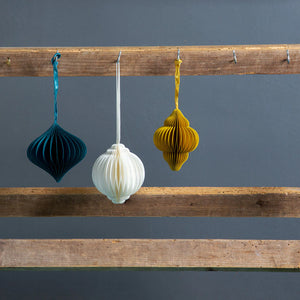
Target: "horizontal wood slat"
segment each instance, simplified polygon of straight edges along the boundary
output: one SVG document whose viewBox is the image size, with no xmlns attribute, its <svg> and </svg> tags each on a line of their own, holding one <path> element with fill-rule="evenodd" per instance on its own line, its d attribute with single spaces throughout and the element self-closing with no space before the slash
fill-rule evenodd
<svg viewBox="0 0 300 300">
<path fill-rule="evenodd" d="M 84 188 L 0 188 L 0 217 L 41 217 L 74 216 L 155 217 L 259 217 L 300 217 L 300 188 L 284 187 L 143 187 L 123 205 L 114 204 L 94 188 L 88 187 Z"/>
<path fill-rule="evenodd" d="M 220 270 L 271 271 L 299 271 L 300 263 L 300 241 L 289 240 L 191 240 L 129 239 L 84 239 L 62 240 L 22 240 L 2 239 L 0 243 L 0 270 L 7 269 L 113 269 L 136 270 L 153 269 L 159 270 L 163 269 L 170 270 Z"/>
<path fill-rule="evenodd" d="M 58 49 L 62 55 L 58 67 L 60 76 L 115 76 L 115 64 L 119 51 L 122 50 L 121 61 L 121 76 L 151 76 L 174 75 L 174 61 L 177 57 L 177 49 L 180 48 L 180 56 L 183 61 L 181 68 L 181 75 L 217 75 L 240 74 L 293 74 L 300 73 L 300 44 L 275 44 L 273 45 L 236 45 L 214 46 L 168 46 L 146 47 L 92 47 L 28 48 L 0 48 L 0 76 L 52 76 L 52 67 L 50 59 Z M 233 51 L 234 49 L 237 57 L 237 64 L 234 63 Z M 290 64 L 287 63 L 287 48 L 290 54 Z"/>
</svg>

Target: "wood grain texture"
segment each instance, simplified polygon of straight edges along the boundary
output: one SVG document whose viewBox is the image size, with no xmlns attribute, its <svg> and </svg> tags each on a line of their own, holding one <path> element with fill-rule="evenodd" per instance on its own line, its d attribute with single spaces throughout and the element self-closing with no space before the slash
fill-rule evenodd
<svg viewBox="0 0 300 300">
<path fill-rule="evenodd" d="M 300 44 L 275 44 L 273 45 L 236 45 L 214 46 L 168 46 L 146 47 L 61 47 L 57 49 L 53 47 L 45 48 L 0 48 L 0 76 L 52 76 L 51 58 L 58 49 L 62 55 L 58 67 L 60 76 L 115 76 L 115 64 L 120 50 L 122 50 L 121 61 L 121 76 L 155 76 L 174 75 L 175 68 L 174 61 L 177 57 L 177 49 L 180 48 L 180 56 L 183 61 L 181 68 L 181 75 L 217 75 L 240 74 L 293 74 L 300 73 Z M 237 58 L 237 65 L 233 59 L 233 50 L 235 50 Z M 287 63 L 287 48 L 290 53 L 290 64 Z"/>
<path fill-rule="evenodd" d="M 0 188 L 0 217 L 45 217 L 68 216 L 94 216 L 137 217 L 260 217 L 300 217 L 300 188 L 284 187 L 143 187 L 123 205 L 115 205 L 94 188 Z"/>
<path fill-rule="evenodd" d="M 201 240 L 181 239 L 177 240 L 145 239 L 84 239 L 62 240 L 23 240 L 2 239 L 0 243 L 0 269 L 81 269 L 127 269 L 139 270 L 143 269 L 208 270 L 291 271 L 299 271 L 300 263 L 300 241 L 289 240 Z"/>
</svg>

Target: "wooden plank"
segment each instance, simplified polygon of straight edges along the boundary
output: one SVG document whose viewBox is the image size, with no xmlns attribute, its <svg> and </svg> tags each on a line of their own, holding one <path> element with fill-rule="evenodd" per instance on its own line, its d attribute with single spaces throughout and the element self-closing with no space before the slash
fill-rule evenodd
<svg viewBox="0 0 300 300">
<path fill-rule="evenodd" d="M 146 239 L 95 239 L 47 240 L 2 239 L 0 243 L 0 269 L 103 269 L 127 269 L 139 270 L 143 269 L 192 270 L 231 270 L 276 271 L 299 271 L 300 263 L 300 241 L 292 240 L 211 240 L 203 239 L 199 240 L 183 239 L 176 240 Z"/>
<path fill-rule="evenodd" d="M 0 48 L 0 76 L 52 76 L 52 67 L 50 59 L 58 49 L 62 55 L 58 67 L 60 76 L 115 76 L 115 63 L 120 50 L 122 50 L 121 61 L 121 76 L 153 76 L 174 75 L 174 61 L 177 56 L 177 49 L 180 48 L 180 56 L 183 61 L 181 68 L 181 75 L 217 75 L 240 74 L 293 74 L 300 73 L 300 44 L 275 44 L 273 45 L 236 45 L 214 46 L 168 46 L 146 47 L 96 47 L 24 48 Z M 237 58 L 236 65 L 233 59 L 233 50 L 235 50 Z M 290 64 L 287 63 L 287 48 L 290 54 Z"/>
<path fill-rule="evenodd" d="M 148 217 L 253 217 L 300 217 L 300 188 L 284 187 L 144 187 L 122 205 L 115 205 L 94 188 L 0 188 L 0 217 L 46 217 L 69 216 Z"/>
</svg>

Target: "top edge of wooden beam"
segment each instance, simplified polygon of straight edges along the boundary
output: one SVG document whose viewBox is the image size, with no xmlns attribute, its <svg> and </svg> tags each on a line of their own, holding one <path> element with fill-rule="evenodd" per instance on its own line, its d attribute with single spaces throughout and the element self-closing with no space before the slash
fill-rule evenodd
<svg viewBox="0 0 300 300">
<path fill-rule="evenodd" d="M 118 217 L 292 217 L 296 218 L 300 217 L 300 188 L 286 187 L 143 187 L 123 205 L 112 204 L 108 199 L 94 188 L 88 187 L 80 188 L 0 188 L 0 217 L 47 217 L 70 216 L 95 216 Z"/>
<path fill-rule="evenodd" d="M 183 62 L 181 66 L 181 75 L 213 75 L 276 74 L 295 74 L 300 73 L 300 44 L 272 44 L 270 45 L 224 45 L 202 46 L 157 46 L 135 47 L 124 47 L 120 46 L 112 47 L 18 47 L 0 48 L 0 77 L 27 76 L 52 76 L 52 66 L 50 60 L 57 50 L 62 54 L 58 64 L 59 76 L 115 76 L 115 64 L 120 50 L 122 51 L 121 60 L 121 76 L 174 76 L 174 61 L 177 57 L 177 49 L 180 49 L 180 56 Z M 237 57 L 237 64 L 234 63 L 233 51 L 234 49 Z M 290 63 L 287 63 L 287 51 L 289 49 Z"/>
</svg>

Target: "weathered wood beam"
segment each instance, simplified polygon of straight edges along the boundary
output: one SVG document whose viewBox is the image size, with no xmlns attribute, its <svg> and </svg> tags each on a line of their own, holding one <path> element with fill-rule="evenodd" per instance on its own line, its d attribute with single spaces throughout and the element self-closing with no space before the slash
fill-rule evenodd
<svg viewBox="0 0 300 300">
<path fill-rule="evenodd" d="M 214 46 L 168 46 L 146 47 L 85 47 L 9 48 L 0 48 L 0 76 L 52 76 L 52 67 L 50 59 L 58 49 L 62 55 L 58 67 L 60 76 L 115 76 L 115 64 L 120 50 L 122 50 L 121 63 L 121 76 L 151 76 L 174 75 L 174 61 L 177 57 L 177 49 L 180 49 L 180 56 L 183 61 L 181 68 L 181 75 L 214 75 L 243 74 L 293 74 L 300 73 L 300 44 L 274 44 L 272 45 L 236 45 Z M 233 50 L 235 50 L 237 58 L 236 65 L 233 59 Z M 287 63 L 287 48 L 290 54 L 290 64 Z"/>
<path fill-rule="evenodd" d="M 94 188 L 0 188 L 0 217 L 43 217 L 76 216 L 155 217 L 279 217 L 300 217 L 300 188 L 284 187 L 144 187 L 122 205 L 113 204 L 103 195 Z"/>
<path fill-rule="evenodd" d="M 142 270 L 146 269 L 163 270 L 207 270 L 284 271 L 300 271 L 300 241 L 288 240 L 201 240 L 181 239 L 177 240 L 145 239 L 96 239 L 44 240 L 4 239 L 0 241 L 0 270 L 19 269 L 51 269 L 105 269 Z"/>
</svg>

